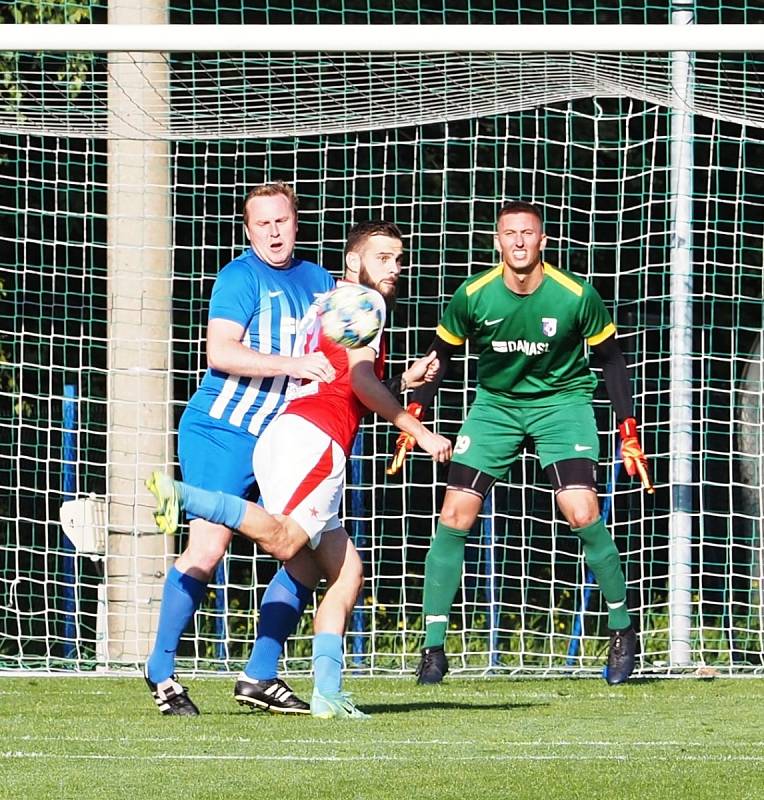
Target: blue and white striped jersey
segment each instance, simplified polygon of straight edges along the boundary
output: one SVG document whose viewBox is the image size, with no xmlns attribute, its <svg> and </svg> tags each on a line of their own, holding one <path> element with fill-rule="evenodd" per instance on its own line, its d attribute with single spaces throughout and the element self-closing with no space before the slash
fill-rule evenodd
<svg viewBox="0 0 764 800">
<path fill-rule="evenodd" d="M 262 261 L 251 248 L 220 270 L 213 288 L 208 315 L 210 320 L 218 318 L 234 321 L 244 327 L 243 344 L 263 354 L 295 355 L 293 351 L 298 324 L 316 296 L 333 288 L 334 280 L 326 270 L 311 262 L 295 259 L 289 268 L 277 269 Z M 189 406 L 251 434 L 258 435 L 282 404 L 289 380 L 286 376 L 247 378 L 208 368 L 199 387 L 189 402 Z"/>
</svg>

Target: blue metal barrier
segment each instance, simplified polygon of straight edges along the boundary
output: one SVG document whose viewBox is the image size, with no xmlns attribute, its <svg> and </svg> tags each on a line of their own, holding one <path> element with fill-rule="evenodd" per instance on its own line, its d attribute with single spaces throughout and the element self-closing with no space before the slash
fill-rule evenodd
<svg viewBox="0 0 764 800">
<path fill-rule="evenodd" d="M 77 567 L 76 550 L 69 538 L 61 528 L 60 539 L 61 554 L 60 559 L 61 589 L 62 599 L 61 605 L 62 619 L 62 656 L 66 659 L 76 659 L 78 634 L 76 591 L 76 571 Z M 77 438 L 78 418 L 76 385 L 65 384 L 62 405 L 62 502 L 76 499 L 77 483 Z"/>
<path fill-rule="evenodd" d="M 595 582 L 595 578 L 591 570 L 587 567 L 581 605 L 575 615 L 572 628 L 566 663 L 569 666 L 573 666 L 577 657 L 582 637 L 584 616 L 588 608 L 592 592 L 592 587 Z M 614 488 L 617 482 L 621 464 L 621 449 L 620 441 L 617 445 L 614 463 L 612 467 L 610 477 L 606 487 L 606 495 L 603 502 L 601 513 L 601 519 L 606 525 L 610 514 Z"/>
</svg>

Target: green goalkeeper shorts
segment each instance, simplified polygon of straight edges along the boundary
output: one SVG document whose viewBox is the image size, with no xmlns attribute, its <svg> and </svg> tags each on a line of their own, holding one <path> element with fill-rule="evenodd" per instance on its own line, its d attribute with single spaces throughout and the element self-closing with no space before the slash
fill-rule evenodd
<svg viewBox="0 0 764 800">
<path fill-rule="evenodd" d="M 592 404 L 575 398 L 568 404 L 538 408 L 519 408 L 506 402 L 497 402 L 490 396 L 480 392 L 461 428 L 454 447 L 452 461 L 479 470 L 499 479 L 505 478 L 510 466 L 522 452 L 526 437 L 532 438 L 542 468 L 566 459 L 582 458 L 597 462 L 599 458 L 599 439 Z"/>
</svg>

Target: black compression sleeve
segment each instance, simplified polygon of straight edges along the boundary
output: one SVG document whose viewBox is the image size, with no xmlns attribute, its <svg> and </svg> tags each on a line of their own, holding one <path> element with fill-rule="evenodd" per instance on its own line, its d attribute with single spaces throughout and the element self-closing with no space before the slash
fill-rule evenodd
<svg viewBox="0 0 764 800">
<path fill-rule="evenodd" d="M 393 396 L 396 396 L 402 393 L 403 389 L 402 388 L 403 374 L 401 373 L 390 378 L 383 382 Z"/>
<path fill-rule="evenodd" d="M 439 368 L 433 381 L 424 384 L 420 387 L 412 392 L 411 398 L 411 402 L 416 402 L 421 404 L 426 410 L 432 402 L 446 373 L 449 361 L 454 352 L 457 350 L 457 346 L 447 343 L 437 335 L 427 351 L 427 355 L 434 350 L 437 352 L 437 357 L 439 361 Z"/>
<path fill-rule="evenodd" d="M 620 424 L 625 418 L 633 417 L 633 404 L 631 387 L 626 364 L 622 351 L 614 335 L 601 343 L 591 348 L 601 364 L 608 396 L 615 412 L 617 420 Z"/>
</svg>

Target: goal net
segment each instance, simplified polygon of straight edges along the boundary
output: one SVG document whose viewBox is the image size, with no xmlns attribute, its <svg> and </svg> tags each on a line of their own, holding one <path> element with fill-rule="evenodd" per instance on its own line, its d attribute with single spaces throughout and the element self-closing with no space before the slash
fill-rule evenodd
<svg viewBox="0 0 764 800">
<path fill-rule="evenodd" d="M 632 377 L 636 411 L 657 484 L 652 498 L 618 469 L 614 418 L 601 386 L 594 402 L 602 440 L 601 507 L 625 561 L 631 607 L 641 635 L 640 674 L 713 668 L 731 674 L 762 670 L 764 561 L 761 523 L 764 140 L 763 58 L 753 53 L 357 53 L 1 53 L 5 76 L 0 92 L 0 487 L 0 668 L 15 670 L 133 670 L 152 646 L 164 574 L 184 543 L 156 533 L 142 481 L 150 469 L 176 469 L 174 436 L 180 414 L 204 371 L 206 311 L 216 271 L 245 248 L 239 210 L 249 186 L 278 178 L 293 184 L 301 200 L 298 251 L 340 275 L 344 239 L 351 224 L 374 216 L 394 220 L 404 232 L 408 264 L 388 335 L 392 372 L 425 351 L 450 295 L 465 278 L 494 264 L 493 235 L 496 210 L 506 199 L 528 199 L 543 208 L 549 240 L 545 259 L 592 281 L 613 314 Z M 606 653 L 605 613 L 575 538 L 559 514 L 534 452 L 527 452 L 491 493 L 468 543 L 462 585 L 452 612 L 447 643 L 453 672 L 551 675 L 600 672 Z M 400 673 L 414 667 L 423 640 L 421 614 L 424 562 L 444 491 L 445 471 L 415 452 L 401 478 L 384 474 L 396 433 L 383 421 L 366 418 L 350 461 L 343 515 L 365 564 L 365 585 L 349 624 L 346 665 L 360 674 Z M 259 602 L 277 564 L 235 538 L 178 653 L 181 670 L 240 670 L 254 640 Z M 474 395 L 475 359 L 468 349 L 456 359 L 429 417 L 438 431 L 453 438 Z M 286 670 L 310 670 L 310 610 L 284 654 Z M 71 508 L 71 538 L 59 524 L 62 503 L 86 499 Z"/>
</svg>

